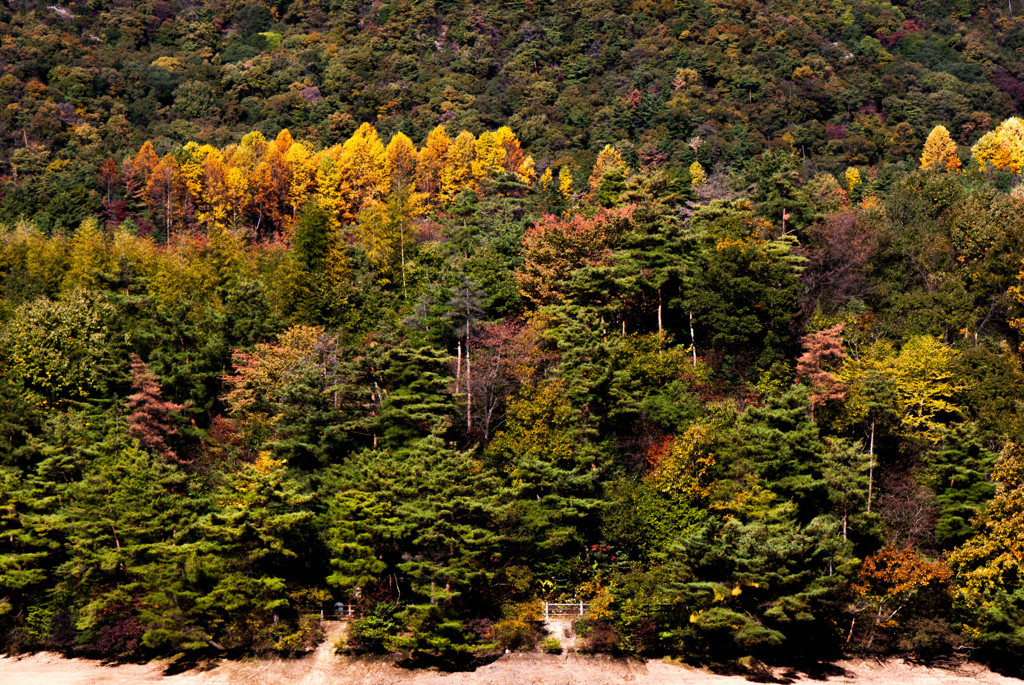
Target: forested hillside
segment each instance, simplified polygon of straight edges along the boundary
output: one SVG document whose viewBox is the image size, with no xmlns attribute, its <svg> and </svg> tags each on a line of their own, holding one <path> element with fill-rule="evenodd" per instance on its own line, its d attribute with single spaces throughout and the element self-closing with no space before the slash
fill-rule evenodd
<svg viewBox="0 0 1024 685">
<path fill-rule="evenodd" d="M 114 3 L 99 1 L 50 6 L 10 2 L 0 12 L 0 643 L 8 651 L 51 649 L 110 658 L 306 651 L 321 638 L 319 611 L 340 602 L 356 606 L 347 651 L 452 659 L 507 649 L 560 648 L 540 630 L 540 601 L 590 603 L 577 628 L 586 651 L 744 664 L 899 654 L 934 660 L 971 657 L 1018 669 L 1024 654 L 1024 188 L 1024 6 L 982 7 L 976 3 L 636 2 Z"/>
</svg>

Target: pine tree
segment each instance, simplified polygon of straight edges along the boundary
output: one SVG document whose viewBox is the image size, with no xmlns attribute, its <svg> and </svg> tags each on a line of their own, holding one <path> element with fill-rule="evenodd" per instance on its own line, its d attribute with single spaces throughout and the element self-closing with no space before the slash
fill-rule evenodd
<svg viewBox="0 0 1024 685">
<path fill-rule="evenodd" d="M 766 486 L 783 498 L 796 504 L 802 520 L 808 521 L 824 509 L 823 505 L 828 495 L 822 471 L 822 462 L 825 449 L 819 438 L 817 427 L 810 418 L 808 391 L 796 385 L 783 395 L 771 397 L 764 407 L 751 406 L 740 418 L 739 427 L 742 449 L 749 468 L 762 478 Z"/>
<path fill-rule="evenodd" d="M 443 422 L 454 414 L 455 404 L 448 390 L 450 379 L 447 372 L 448 357 L 431 346 L 417 346 L 407 342 L 386 350 L 380 357 L 380 387 L 375 391 L 380 393 L 379 413 L 373 423 L 374 434 L 380 436 L 380 446 L 396 450 L 413 441 L 431 434 L 439 422 Z"/>
<path fill-rule="evenodd" d="M 490 462 L 505 473 L 517 503 L 517 545 L 524 545 L 524 552 L 538 561 L 548 555 L 579 553 L 590 539 L 602 504 L 598 488 L 603 464 L 597 448 L 590 444 L 569 399 L 565 384 L 560 381 L 548 381 L 522 390 L 519 396 L 509 404 L 505 429 L 496 435 L 487 451 Z"/>
<path fill-rule="evenodd" d="M 605 146 L 598 155 L 588 181 L 588 191 L 591 197 L 595 197 L 598 193 L 606 175 L 613 171 L 619 172 L 617 177 L 621 183 L 628 172 L 628 168 L 621 154 L 610 144 Z"/>
<path fill-rule="evenodd" d="M 966 422 L 948 431 L 943 440 L 925 455 L 925 482 L 935 491 L 940 508 L 938 519 L 935 524 L 935 542 L 941 548 L 948 549 L 965 541 L 974 531 L 972 522 L 996 492 L 996 486 L 987 479 L 996 463 L 997 455 L 985 447 L 974 423 Z"/>
<path fill-rule="evenodd" d="M 435 433 L 408 442 L 400 449 L 363 452 L 351 465 L 331 508 L 332 523 L 327 542 L 335 571 L 328 581 L 340 589 L 364 594 L 375 585 L 379 591 L 387 588 L 407 602 L 386 639 L 388 648 L 439 653 L 466 650 L 475 639 L 465 630 L 459 616 L 472 615 L 497 570 L 494 557 L 500 554 L 501 536 L 493 531 L 505 514 L 507 496 L 497 478 L 468 453 L 458 451 Z"/>
<path fill-rule="evenodd" d="M 694 658 L 718 661 L 733 659 L 739 654 L 769 661 L 812 653 L 817 657 L 838 653 L 843 638 L 833 619 L 844 608 L 843 571 L 849 573 L 852 561 L 838 534 L 836 522 L 822 517 L 800 526 L 790 505 L 777 506 L 764 519 L 745 523 L 735 519 L 715 521 L 683 540 L 671 556 L 668 568 L 672 581 L 669 591 L 680 605 L 681 620 L 677 619 L 670 633 L 676 647 Z"/>
</svg>

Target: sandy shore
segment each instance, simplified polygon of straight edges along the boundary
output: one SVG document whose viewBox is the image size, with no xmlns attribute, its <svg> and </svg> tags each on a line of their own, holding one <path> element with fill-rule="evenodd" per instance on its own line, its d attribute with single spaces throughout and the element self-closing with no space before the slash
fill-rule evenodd
<svg viewBox="0 0 1024 685">
<path fill-rule="evenodd" d="M 310 657 L 292 660 L 254 660 L 239 662 L 223 662 L 206 671 L 189 671 L 167 676 L 165 663 L 111 666 L 84 659 L 66 659 L 50 652 L 21 657 L 0 657 L 0 683 L 7 685 L 90 685 L 110 683 L 129 685 L 160 682 L 169 685 L 326 685 L 331 682 L 352 685 L 542 685 L 610 685 L 624 683 L 640 685 L 749 683 L 745 677 L 720 675 L 661 661 L 629 661 L 598 656 L 519 654 L 507 655 L 472 672 L 456 673 L 405 670 L 385 661 L 343 658 L 332 655 L 329 648 L 324 647 Z M 1023 681 L 1001 676 L 979 666 L 969 665 L 953 670 L 929 668 L 900 662 L 847 661 L 838 663 L 836 672 L 824 681 L 831 683 L 926 684 L 962 685 L 982 683 L 1020 685 Z M 823 682 L 821 676 L 811 678 L 803 674 L 779 671 L 775 682 Z"/>
</svg>

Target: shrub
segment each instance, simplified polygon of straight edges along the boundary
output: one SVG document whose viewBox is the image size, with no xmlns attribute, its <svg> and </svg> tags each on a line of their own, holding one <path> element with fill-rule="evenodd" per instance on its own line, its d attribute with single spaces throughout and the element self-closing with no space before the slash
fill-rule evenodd
<svg viewBox="0 0 1024 685">
<path fill-rule="evenodd" d="M 389 651 L 391 640 L 402 630 L 402 625 L 396 617 L 398 610 L 398 605 L 388 602 L 381 602 L 374 606 L 370 613 L 352 622 L 347 642 L 345 646 L 348 651 L 359 653 L 382 653 Z"/>
<path fill-rule="evenodd" d="M 494 623 L 491 628 L 491 635 L 501 649 L 516 650 L 529 650 L 535 648 L 541 633 L 541 625 L 539 605 L 535 600 L 518 604 L 506 605 L 504 609 L 504 618 Z"/>
<path fill-rule="evenodd" d="M 545 653 L 552 654 L 561 654 L 563 650 L 561 642 L 557 637 L 546 637 L 541 642 L 541 648 Z"/>
</svg>

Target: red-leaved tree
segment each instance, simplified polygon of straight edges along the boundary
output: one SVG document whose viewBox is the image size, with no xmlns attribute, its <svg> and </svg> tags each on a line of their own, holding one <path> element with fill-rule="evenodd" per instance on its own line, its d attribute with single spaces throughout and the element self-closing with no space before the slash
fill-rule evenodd
<svg viewBox="0 0 1024 685">
<path fill-rule="evenodd" d="M 129 414 L 129 434 L 137 439 L 144 448 L 170 461 L 181 464 L 191 462 L 181 459 L 178 455 L 166 442 L 167 436 L 179 436 L 173 415 L 180 413 L 185 406 L 163 399 L 159 382 L 138 355 L 132 355 L 131 364 L 132 386 L 134 393 L 127 398 Z"/>
<path fill-rule="evenodd" d="M 797 361 L 797 380 L 810 386 L 812 390 L 811 399 L 811 416 L 813 421 L 815 407 L 831 400 L 842 400 L 845 396 L 845 386 L 833 373 L 846 357 L 841 336 L 844 324 L 840 323 L 828 329 L 804 336 L 802 340 L 804 351 Z"/>
</svg>

